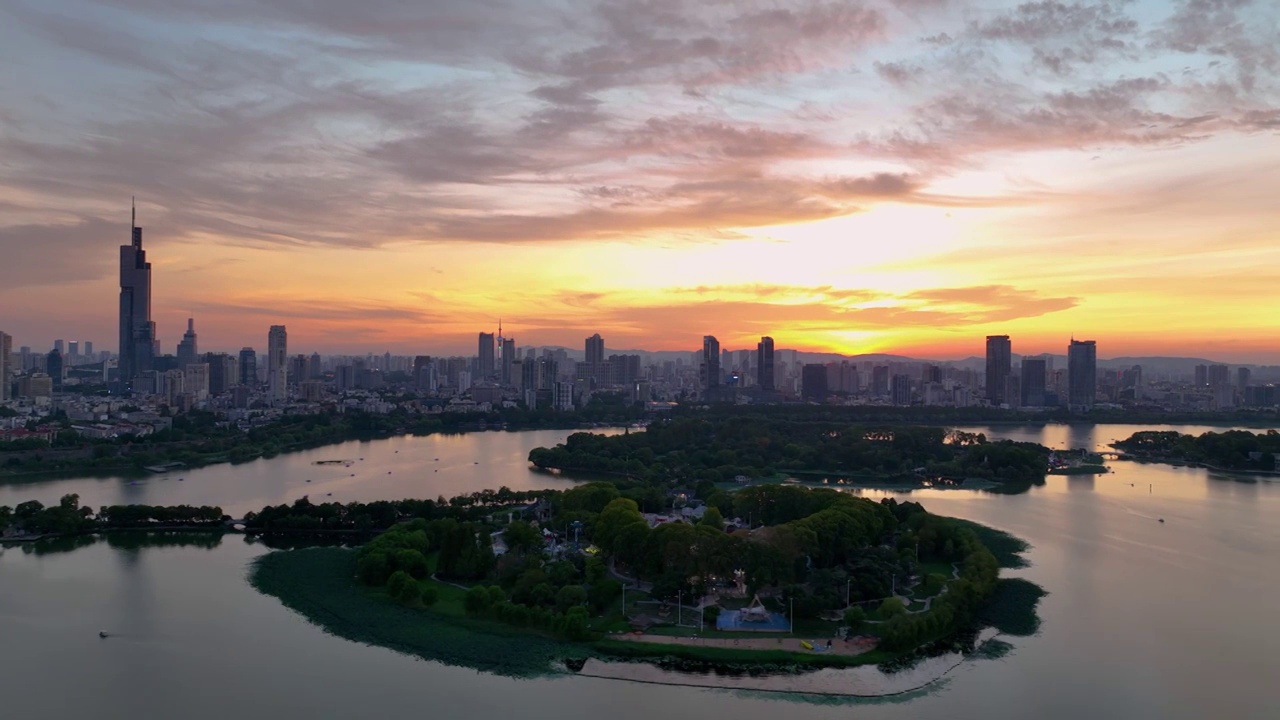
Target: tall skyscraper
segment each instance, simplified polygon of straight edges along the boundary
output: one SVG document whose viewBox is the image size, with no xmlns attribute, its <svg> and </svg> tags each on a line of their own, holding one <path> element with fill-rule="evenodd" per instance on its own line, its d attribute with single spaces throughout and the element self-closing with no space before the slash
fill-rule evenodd
<svg viewBox="0 0 1280 720">
<path fill-rule="evenodd" d="M 909 375 L 901 374 L 894 374 L 891 380 L 891 390 L 890 394 L 892 404 L 899 406 L 910 406 L 912 403 L 912 392 L 911 379 Z"/>
<path fill-rule="evenodd" d="M 46 370 L 52 381 L 52 387 L 54 391 L 59 391 L 63 389 L 63 384 L 65 376 L 64 360 L 61 352 L 56 347 L 47 355 L 46 364 Z"/>
<path fill-rule="evenodd" d="M 1045 403 L 1046 364 L 1044 358 L 1024 356 L 1021 362 L 1020 380 L 1021 384 L 1021 393 L 1020 404 L 1025 407 L 1043 407 Z"/>
<path fill-rule="evenodd" d="M 810 402 L 824 402 L 828 394 L 827 369 L 823 364 L 805 364 L 801 371 L 801 395 L 804 400 Z"/>
<path fill-rule="evenodd" d="M 12 337 L 6 333 L 0 332 L 0 403 L 10 399 L 10 355 L 12 351 Z"/>
<path fill-rule="evenodd" d="M 762 391 L 769 392 L 774 390 L 775 382 L 774 341 L 772 337 L 763 336 L 757 346 L 757 385 Z"/>
<path fill-rule="evenodd" d="M 287 331 L 285 326 L 281 325 L 270 326 L 268 338 L 268 386 L 272 401 L 281 401 L 286 399 L 287 389 Z"/>
<path fill-rule="evenodd" d="M 85 341 L 83 349 L 84 355 L 91 362 L 95 360 L 94 343 L 91 341 Z"/>
<path fill-rule="evenodd" d="M 249 386 L 256 386 L 258 382 L 256 352 L 252 347 L 243 347 L 239 354 L 239 382 L 244 385 Z"/>
<path fill-rule="evenodd" d="M 478 372 L 481 379 L 491 379 L 495 374 L 495 337 L 493 333 L 483 333 L 479 333 L 478 344 Z"/>
<path fill-rule="evenodd" d="M 506 337 L 501 338 L 501 378 L 504 385 L 513 385 L 520 379 L 517 377 L 513 377 L 513 368 L 517 358 L 518 352 L 518 348 L 514 338 Z"/>
<path fill-rule="evenodd" d="M 1097 393 L 1096 374 L 1096 341 L 1079 341 L 1072 339 L 1068 349 L 1068 405 L 1073 410 L 1086 410 L 1093 407 Z"/>
<path fill-rule="evenodd" d="M 890 392 L 890 368 L 886 366 L 874 366 L 872 370 L 870 391 L 873 396 L 880 397 L 888 396 Z"/>
<path fill-rule="evenodd" d="M 196 364 L 198 355 L 197 340 L 197 336 L 194 330 L 194 319 L 189 317 L 187 329 L 182 339 L 177 348 L 177 360 L 179 367 L 186 369 L 186 365 Z"/>
<path fill-rule="evenodd" d="M 604 342 L 602 337 L 597 333 L 586 339 L 585 344 L 585 362 L 591 365 L 597 365 L 604 361 Z"/>
<path fill-rule="evenodd" d="M 1228 366 L 1219 364 L 1208 366 L 1207 375 L 1208 384 L 1213 388 L 1218 388 L 1230 385 L 1230 371 Z"/>
<path fill-rule="evenodd" d="M 74 340 L 68 341 L 67 348 L 67 355 L 72 364 L 78 364 L 74 361 L 77 361 L 79 357 L 79 342 Z"/>
<path fill-rule="evenodd" d="M 986 337 L 986 356 L 985 397 L 993 405 L 1000 405 L 1013 400 L 1006 397 L 1006 387 L 1011 370 L 1011 344 L 1009 336 L 1004 335 Z"/>
<path fill-rule="evenodd" d="M 150 371 L 155 353 L 155 324 L 151 319 L 151 266 L 142 247 L 142 229 L 136 225 L 136 207 L 132 210 L 131 231 L 131 244 L 120 246 L 119 350 L 119 377 L 122 387 L 127 388 L 139 373 Z"/>
<path fill-rule="evenodd" d="M 287 365 L 287 328 L 282 325 L 275 325 L 270 327 L 268 338 L 268 371 L 272 372 Z"/>
<path fill-rule="evenodd" d="M 584 360 L 586 376 L 589 380 L 599 385 L 603 385 L 608 382 L 608 378 L 604 377 L 605 373 L 604 365 L 605 361 L 604 350 L 604 339 L 597 333 L 585 339 L 585 347 Z"/>
<path fill-rule="evenodd" d="M 713 336 L 709 335 L 703 337 L 703 346 L 700 365 L 700 380 L 705 399 L 710 400 L 718 399 L 719 388 L 721 380 L 720 359 L 720 346 L 718 340 Z"/>
</svg>

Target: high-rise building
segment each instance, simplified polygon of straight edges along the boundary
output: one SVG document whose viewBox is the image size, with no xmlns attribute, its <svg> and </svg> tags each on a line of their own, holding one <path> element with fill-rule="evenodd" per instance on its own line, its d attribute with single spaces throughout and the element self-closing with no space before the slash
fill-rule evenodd
<svg viewBox="0 0 1280 720">
<path fill-rule="evenodd" d="M 1021 361 L 1021 391 L 1020 404 L 1025 407 L 1043 407 L 1045 403 L 1046 364 L 1044 358 L 1024 356 Z"/>
<path fill-rule="evenodd" d="M 801 376 L 801 396 L 805 401 L 816 402 L 823 402 L 828 395 L 827 376 L 827 368 L 821 364 L 806 364 L 802 367 Z"/>
<path fill-rule="evenodd" d="M 1228 366 L 1219 364 L 1215 364 L 1208 367 L 1207 375 L 1208 383 L 1213 389 L 1230 385 L 1230 371 Z"/>
<path fill-rule="evenodd" d="M 91 341 L 84 341 L 84 356 L 91 362 L 96 361 L 94 350 L 94 343 Z"/>
<path fill-rule="evenodd" d="M 155 324 L 151 319 L 151 266 L 142 247 L 142 229 L 136 225 L 136 207 L 131 220 L 131 244 L 120 246 L 119 350 L 118 375 L 122 387 L 128 388 L 137 374 L 152 370 L 152 360 L 155 354 Z"/>
<path fill-rule="evenodd" d="M 182 371 L 184 392 L 194 396 L 198 400 L 204 400 L 208 398 L 210 390 L 210 365 L 203 363 L 194 363 L 185 366 Z"/>
<path fill-rule="evenodd" d="M 63 357 L 60 351 L 56 347 L 47 354 L 46 365 L 47 374 L 52 378 L 52 387 L 54 391 L 59 391 L 63 389 L 63 384 L 65 377 L 65 371 Z"/>
<path fill-rule="evenodd" d="M 886 366 L 874 366 L 872 370 L 871 381 L 871 395 L 878 397 L 884 397 L 890 394 L 890 368 Z"/>
<path fill-rule="evenodd" d="M 998 406 L 1011 401 L 1006 395 L 1006 387 L 1011 370 L 1011 344 L 1009 336 L 1004 335 L 986 337 L 986 359 L 985 396 L 990 404 Z"/>
<path fill-rule="evenodd" d="M 268 371 L 272 372 L 287 365 L 287 328 L 282 325 L 274 325 L 270 327 L 268 338 Z"/>
<path fill-rule="evenodd" d="M 757 346 L 757 363 L 756 367 L 757 379 L 757 385 L 763 392 L 772 392 L 775 388 L 775 376 L 774 341 L 772 337 L 763 336 Z"/>
<path fill-rule="evenodd" d="M 287 331 L 285 326 L 281 325 L 270 326 L 268 337 L 268 388 L 272 402 L 284 401 L 287 397 L 288 373 L 287 362 Z"/>
<path fill-rule="evenodd" d="M 314 379 L 321 378 L 323 374 L 322 359 L 318 352 L 314 352 L 308 359 L 307 376 L 310 379 Z"/>
<path fill-rule="evenodd" d="M 1247 367 L 1238 367 L 1236 375 L 1236 384 L 1238 388 L 1242 389 L 1249 385 L 1251 377 L 1251 370 Z"/>
<path fill-rule="evenodd" d="M 912 403 L 912 389 L 910 376 L 905 374 L 894 374 L 891 380 L 891 401 L 893 405 L 900 406 L 910 406 Z"/>
<path fill-rule="evenodd" d="M 193 318 L 189 318 L 187 328 L 177 348 L 177 361 L 180 367 L 184 368 L 188 365 L 196 363 L 198 354 L 197 343 L 197 336 L 194 330 L 194 322 Z"/>
<path fill-rule="evenodd" d="M 495 337 L 493 333 L 486 333 L 480 332 L 478 339 L 478 369 L 479 379 L 489 379 L 493 377 L 495 373 Z"/>
<path fill-rule="evenodd" d="M 1208 385 L 1208 366 L 1201 364 L 1195 366 L 1194 371 L 1194 378 L 1193 382 L 1195 386 L 1202 387 Z"/>
<path fill-rule="evenodd" d="M 501 378 L 504 385 L 513 385 L 518 378 L 513 377 L 513 370 L 514 364 L 518 355 L 518 348 L 514 338 L 504 337 L 500 337 L 501 347 Z"/>
<path fill-rule="evenodd" d="M 1086 410 L 1093 407 L 1097 393 L 1096 372 L 1096 341 L 1079 341 L 1072 339 L 1068 349 L 1068 405 L 1073 410 Z"/>
<path fill-rule="evenodd" d="M 243 347 L 239 354 L 239 380 L 242 385 L 251 386 L 256 386 L 258 382 L 256 352 L 252 347 Z"/>
<path fill-rule="evenodd" d="M 57 351 L 61 355 L 65 355 L 66 350 L 65 345 L 65 341 L 62 339 L 56 339 L 54 342 L 53 349 Z"/>
<path fill-rule="evenodd" d="M 10 355 L 12 351 L 12 337 L 6 333 L 0 332 L 0 402 L 4 402 L 10 400 Z"/>
<path fill-rule="evenodd" d="M 718 341 L 714 336 L 708 335 L 703 337 L 703 347 L 700 366 L 700 380 L 705 399 L 710 400 L 718 399 L 719 388 L 721 380 L 720 361 L 720 346 Z"/>
<path fill-rule="evenodd" d="M 239 382 L 239 364 L 236 358 L 226 353 L 206 353 L 201 361 L 208 366 L 208 390 L 210 395 L 219 395 L 228 391 Z"/>
<path fill-rule="evenodd" d="M 604 339 L 597 333 L 586 339 L 585 344 L 585 362 L 590 365 L 600 363 L 604 361 Z"/>
<path fill-rule="evenodd" d="M 78 364 L 79 356 L 79 342 L 74 340 L 68 342 L 67 347 L 67 357 L 71 365 L 75 365 Z"/>
</svg>

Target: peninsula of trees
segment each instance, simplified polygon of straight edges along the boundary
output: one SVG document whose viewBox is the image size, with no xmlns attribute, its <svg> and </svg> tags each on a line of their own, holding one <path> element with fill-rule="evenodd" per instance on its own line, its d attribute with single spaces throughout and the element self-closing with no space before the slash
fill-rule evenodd
<svg viewBox="0 0 1280 720">
<path fill-rule="evenodd" d="M 1280 454 L 1280 433 L 1273 429 L 1260 433 L 1238 430 L 1219 432 L 1207 432 L 1197 436 L 1168 431 L 1141 431 L 1111 445 L 1131 458 L 1165 462 L 1200 464 L 1218 469 L 1241 472 L 1274 472 L 1280 469 L 1277 459 Z"/>
</svg>

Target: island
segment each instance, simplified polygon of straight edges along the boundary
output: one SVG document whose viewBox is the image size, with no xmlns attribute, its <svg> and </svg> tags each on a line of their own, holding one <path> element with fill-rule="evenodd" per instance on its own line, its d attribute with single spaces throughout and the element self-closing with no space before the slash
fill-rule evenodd
<svg viewBox="0 0 1280 720">
<path fill-rule="evenodd" d="M 732 492 L 732 521 L 703 504 L 700 513 L 675 505 L 660 513 L 645 513 L 611 483 L 589 483 L 564 492 L 546 491 L 535 503 L 508 505 L 420 504 L 426 516 L 403 521 L 356 548 L 316 547 L 264 554 L 249 576 L 256 587 L 336 635 L 445 662 L 506 674 L 535 675 L 579 667 L 588 658 L 622 659 L 717 672 L 802 672 L 818 668 L 891 663 L 929 649 L 971 642 L 978 628 L 989 625 L 1009 634 L 1034 634 L 1040 589 L 1026 581 L 999 577 L 1000 567 L 1019 567 L 1024 543 L 996 530 L 928 513 L 919 503 L 877 502 L 828 489 L 765 484 Z M 295 527 L 302 517 L 336 516 L 343 506 L 302 503 L 290 508 Z M 738 519 L 743 514 L 758 518 L 752 526 Z"/>
<path fill-rule="evenodd" d="M 1112 443 L 1112 447 L 1123 453 L 1122 459 L 1199 466 L 1225 472 L 1270 474 L 1280 472 L 1280 433 L 1271 429 L 1258 433 L 1241 430 L 1209 432 L 1196 436 L 1170 431 L 1148 431 L 1136 432 L 1127 439 Z"/>
<path fill-rule="evenodd" d="M 678 417 L 652 422 L 644 432 L 607 437 L 579 432 L 553 448 L 535 448 L 528 457 L 536 468 L 573 473 L 605 473 L 622 478 L 622 486 L 651 488 L 665 484 L 696 486 L 703 497 L 711 495 L 712 486 L 730 487 L 748 483 L 792 481 L 828 485 L 1003 486 L 1006 491 L 1023 490 L 1033 484 L 1043 483 L 1049 467 L 1049 450 L 1040 445 L 1006 440 L 990 442 L 985 435 L 929 426 L 850 423 L 842 419 L 809 415 L 796 417 L 771 413 L 741 412 L 730 415 Z"/>
</svg>

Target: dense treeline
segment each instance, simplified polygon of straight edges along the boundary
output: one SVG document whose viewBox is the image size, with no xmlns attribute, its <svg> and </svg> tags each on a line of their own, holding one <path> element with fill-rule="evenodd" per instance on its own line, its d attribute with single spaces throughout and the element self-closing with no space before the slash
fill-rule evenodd
<svg viewBox="0 0 1280 720">
<path fill-rule="evenodd" d="M 27 501 L 14 507 L 0 506 L 0 533 L 13 528 L 20 535 L 69 535 L 107 530 L 158 527 L 219 527 L 226 518 L 221 508 L 208 506 L 154 506 L 140 505 L 104 506 L 95 514 L 90 507 L 80 505 L 78 494 L 68 494 L 61 498 L 58 505 L 46 507 L 38 501 Z"/>
<path fill-rule="evenodd" d="M 335 502 L 316 504 L 304 497 L 289 505 L 269 506 L 258 512 L 247 512 L 244 519 L 246 531 L 258 533 L 324 531 L 351 531 L 364 532 L 387 529 L 404 520 L 450 518 L 461 520 L 479 520 L 501 507 L 526 504 L 553 494 L 553 491 L 513 491 L 504 486 L 497 490 L 485 490 L 448 499 L 439 496 L 436 500 L 407 499 L 396 501 L 351 502 L 344 504 Z"/>
<path fill-rule="evenodd" d="M 989 442 L 984 435 L 950 432 L 940 427 L 851 425 L 818 417 L 791 418 L 769 411 L 698 417 L 676 417 L 651 423 L 645 432 L 607 437 L 578 432 L 554 448 L 535 448 L 528 457 L 536 467 L 623 474 L 639 485 L 729 481 L 740 475 L 762 479 L 781 473 L 893 477 L 907 476 L 917 471 L 936 476 L 973 477 L 1012 483 L 1042 482 L 1047 469 L 1047 449 L 1034 444 L 1008 441 Z"/>
<path fill-rule="evenodd" d="M 1196 436 L 1169 431 L 1143 431 L 1135 433 L 1125 440 L 1114 443 L 1113 447 L 1137 457 L 1201 463 L 1225 469 L 1247 471 L 1274 471 L 1280 468 L 1276 458 L 1280 451 L 1280 433 L 1273 429 L 1262 433 L 1234 430 L 1222 432 L 1209 432 Z"/>
</svg>

